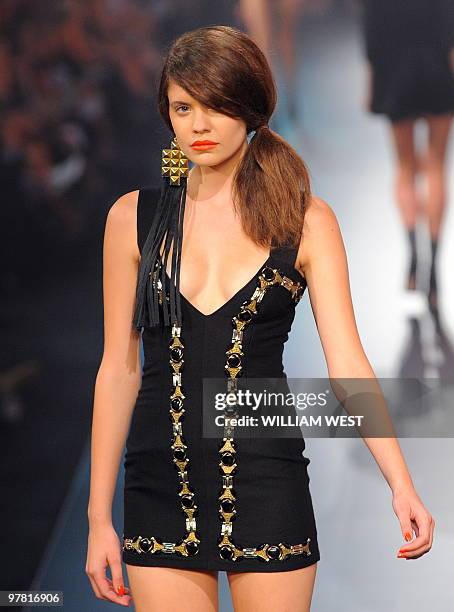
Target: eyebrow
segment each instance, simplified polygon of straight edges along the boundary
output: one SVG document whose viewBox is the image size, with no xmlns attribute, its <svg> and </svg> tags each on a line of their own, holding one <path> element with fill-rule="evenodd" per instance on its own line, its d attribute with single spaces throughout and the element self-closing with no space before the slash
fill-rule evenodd
<svg viewBox="0 0 454 612">
<path fill-rule="evenodd" d="M 190 103 L 185 101 L 181 101 L 175 100 L 177 101 L 173 101 L 169 104 L 173 106 L 174 105 L 180 104 L 189 105 Z"/>
</svg>

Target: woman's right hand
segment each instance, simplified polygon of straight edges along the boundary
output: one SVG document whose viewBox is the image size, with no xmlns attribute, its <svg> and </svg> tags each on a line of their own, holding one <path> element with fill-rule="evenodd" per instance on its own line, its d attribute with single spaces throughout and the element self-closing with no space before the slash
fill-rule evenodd
<svg viewBox="0 0 454 612">
<path fill-rule="evenodd" d="M 124 606 L 128 606 L 132 600 L 129 588 L 124 586 L 122 571 L 121 554 L 121 548 L 119 539 L 111 523 L 110 524 L 90 525 L 88 540 L 88 547 L 86 567 L 85 571 L 88 576 L 97 598 L 114 602 Z M 107 577 L 106 571 L 107 566 L 109 565 L 112 577 L 112 581 Z M 119 595 L 119 589 L 123 586 L 125 595 Z"/>
</svg>

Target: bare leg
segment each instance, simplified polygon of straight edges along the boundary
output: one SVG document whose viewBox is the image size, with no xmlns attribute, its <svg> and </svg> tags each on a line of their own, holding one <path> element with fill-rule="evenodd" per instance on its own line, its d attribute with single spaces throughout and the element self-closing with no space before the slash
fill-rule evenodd
<svg viewBox="0 0 454 612">
<path fill-rule="evenodd" d="M 260 610 L 260 612 L 275 612 L 279 610 L 290 610 L 294 612 L 309 612 L 311 603 L 317 568 L 316 563 L 308 567 L 292 571 L 263 573 L 253 572 L 227 572 L 233 604 L 235 612 L 249 612 L 253 610 Z"/>
<path fill-rule="evenodd" d="M 244 24 L 248 34 L 260 48 L 267 58 L 268 62 L 272 65 L 270 54 L 271 22 L 269 4 L 268 0 L 239 0 L 239 14 Z"/>
<path fill-rule="evenodd" d="M 184 570 L 162 567 L 140 567 L 126 564 L 130 589 L 136 612 L 149 612 L 154 609 L 160 612 L 174 612 L 181 609 L 187 612 L 218 612 L 218 573 L 209 571 Z"/>
<path fill-rule="evenodd" d="M 420 208 L 420 201 L 418 197 L 416 179 L 418 166 L 417 155 L 415 150 L 414 133 L 415 120 L 410 119 L 390 123 L 395 154 L 396 167 L 395 184 L 395 196 L 409 241 L 410 249 L 410 263 L 407 280 L 407 289 L 415 289 L 416 283 L 416 267 L 417 263 L 416 254 L 415 229 L 417 219 Z"/>
<path fill-rule="evenodd" d="M 429 224 L 429 229 L 431 238 L 437 238 L 439 235 L 445 207 L 447 194 L 446 192 L 445 169 L 446 154 L 448 138 L 453 116 L 451 114 L 447 115 L 431 116 L 427 117 L 428 126 L 429 130 L 427 151 L 422 160 L 422 169 L 425 173 L 427 181 L 427 192 L 425 206 Z"/>
<path fill-rule="evenodd" d="M 308 0 L 280 0 L 276 5 L 276 9 L 278 13 L 276 21 L 278 23 L 278 27 L 276 39 L 279 46 L 279 52 L 286 81 L 285 82 L 289 104 L 289 111 L 292 118 L 296 118 L 296 102 L 297 94 L 295 86 L 296 84 L 296 66 L 297 62 L 296 43 L 296 33 L 299 23 L 299 19 L 300 15 L 306 6 Z"/>
<path fill-rule="evenodd" d="M 445 176 L 447 144 L 452 120 L 452 114 L 427 116 L 428 128 L 428 143 L 427 150 L 422 159 L 422 169 L 425 174 L 427 187 L 425 201 L 425 209 L 427 217 L 431 242 L 431 265 L 428 298 L 431 309 L 437 309 L 437 291 L 436 256 L 438 244 L 447 198 L 447 190 Z"/>
</svg>

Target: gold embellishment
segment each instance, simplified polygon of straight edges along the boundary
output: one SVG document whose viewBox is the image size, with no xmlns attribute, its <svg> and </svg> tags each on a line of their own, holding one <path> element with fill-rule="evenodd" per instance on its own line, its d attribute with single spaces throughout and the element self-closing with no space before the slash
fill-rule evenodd
<svg viewBox="0 0 454 612">
<path fill-rule="evenodd" d="M 181 488 L 178 494 L 180 498 L 183 512 L 186 518 L 186 537 L 177 543 L 169 542 L 163 542 L 152 536 L 147 537 L 139 535 L 132 538 L 124 538 L 123 550 L 132 550 L 138 553 L 155 553 L 176 554 L 184 557 L 193 556 L 198 553 L 200 540 L 197 536 L 196 513 L 198 508 L 194 501 L 194 493 L 190 486 L 187 469 L 189 461 L 187 454 L 187 446 L 183 439 L 182 421 L 185 411 L 183 404 L 185 396 L 182 390 L 181 372 L 184 364 L 183 353 L 184 345 L 181 340 L 181 326 L 174 324 L 172 328 L 172 340 L 169 346 L 173 388 L 170 398 L 170 416 L 174 438 L 171 447 L 174 456 L 173 461 L 178 471 Z"/>
<path fill-rule="evenodd" d="M 231 400 L 225 411 L 224 428 L 224 436 L 219 450 L 223 489 L 219 497 L 220 506 L 219 513 L 222 521 L 221 534 L 218 540 L 219 555 L 223 560 L 236 561 L 245 558 L 251 558 L 260 559 L 267 562 L 274 560 L 282 561 L 294 555 L 310 555 L 310 537 L 303 543 L 289 545 L 283 541 L 278 544 L 263 544 L 257 548 L 237 546 L 232 539 L 233 524 L 236 514 L 235 503 L 236 499 L 233 487 L 233 477 L 237 468 L 236 455 L 237 449 L 233 438 L 234 432 L 234 419 L 239 418 L 239 412 Z M 279 270 L 266 266 L 261 271 L 258 285 L 250 299 L 244 303 L 240 311 L 233 319 L 232 346 L 226 352 L 227 392 L 233 396 L 237 390 L 237 377 L 242 373 L 242 362 L 244 355 L 242 347 L 244 329 L 258 312 L 257 308 L 269 288 L 276 285 L 282 286 L 289 290 L 294 301 L 298 303 L 302 296 L 302 285 L 286 276 L 281 274 Z"/>
<path fill-rule="evenodd" d="M 176 135 L 171 142 L 171 149 L 162 149 L 162 177 L 168 177 L 171 185 L 180 185 L 180 181 L 181 177 L 188 177 L 189 167 L 189 161 L 188 159 L 178 145 Z"/>
</svg>

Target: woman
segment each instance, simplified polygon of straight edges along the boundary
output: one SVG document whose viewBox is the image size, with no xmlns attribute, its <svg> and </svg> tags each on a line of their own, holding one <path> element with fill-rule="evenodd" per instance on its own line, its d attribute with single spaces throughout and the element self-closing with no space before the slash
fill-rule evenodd
<svg viewBox="0 0 454 612">
<path fill-rule="evenodd" d="M 319 554 L 303 438 L 237 439 L 227 412 L 222 436 L 215 438 L 202 435 L 202 382 L 206 377 L 227 380 L 229 392 L 234 393 L 238 376 L 286 378 L 282 365 L 283 346 L 294 319 L 296 305 L 307 288 L 332 377 L 373 377 L 373 373 L 358 337 L 349 290 L 346 256 L 336 217 L 327 203 L 311 194 L 306 165 L 293 149 L 267 126 L 276 104 L 275 84 L 265 56 L 248 36 L 233 27 L 215 26 L 190 31 L 173 42 L 164 64 L 159 93 L 159 112 L 174 135 L 171 149 L 163 150 L 163 188 L 146 188 L 121 196 L 107 216 L 104 249 L 105 349 L 96 382 L 93 420 L 91 486 L 88 512 L 90 528 L 86 570 L 97 597 L 128 605 L 132 594 L 123 584 L 121 561 L 125 562 L 136 610 L 158 609 L 217 610 L 217 571 L 227 571 L 235 610 L 309 610 Z M 406 558 L 415 558 L 430 550 L 434 521 L 417 495 L 395 438 L 366 440 L 393 492 L 393 506 L 407 542 Z M 126 438 L 123 541 L 121 545 L 112 525 L 111 507 L 118 466 Z M 141 330 L 145 357 L 142 378 L 139 351 Z M 104 573 L 108 564 L 112 573 L 112 581 Z M 188 173 L 188 159 L 195 165 Z"/>
<path fill-rule="evenodd" d="M 415 229 L 419 214 L 428 218 L 431 247 L 431 263 L 427 295 L 429 307 L 434 314 L 438 313 L 436 257 L 447 195 L 445 171 L 447 146 L 454 108 L 454 1 L 445 0 L 364 0 L 364 17 L 365 50 L 368 62 L 369 85 L 368 108 L 372 113 L 382 114 L 389 118 L 396 163 L 395 194 L 409 241 L 410 261 L 406 282 L 407 289 L 414 290 L 417 285 L 417 249 Z M 423 118 L 427 121 L 428 141 L 424 151 L 416 151 L 414 136 L 415 121 Z M 426 179 L 425 192 L 418 189 L 419 174 Z"/>
</svg>

